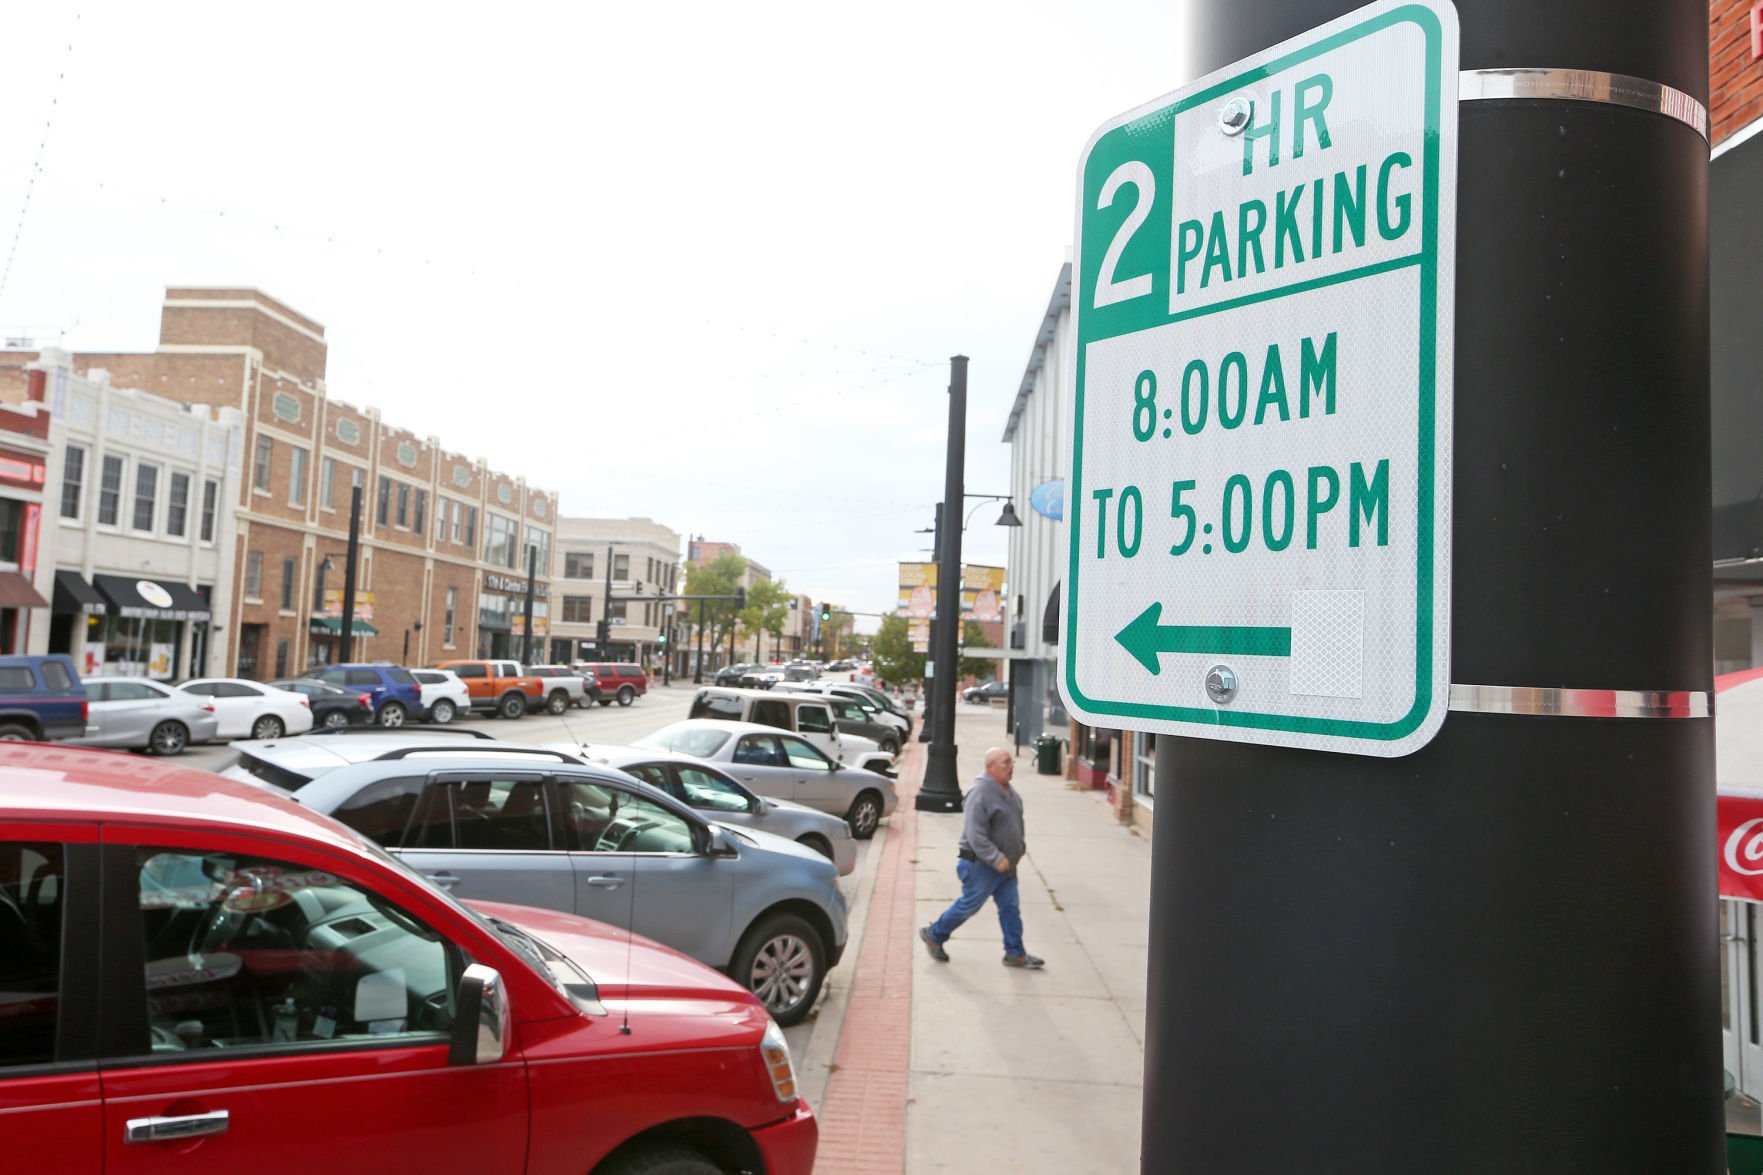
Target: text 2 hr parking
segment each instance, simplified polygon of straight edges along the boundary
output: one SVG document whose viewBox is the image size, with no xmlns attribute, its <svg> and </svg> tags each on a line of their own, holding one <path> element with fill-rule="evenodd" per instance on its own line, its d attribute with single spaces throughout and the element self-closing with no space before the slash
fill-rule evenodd
<svg viewBox="0 0 1763 1175">
<path fill-rule="evenodd" d="M 1345 472 L 1328 465 L 1312 466 L 1297 475 L 1280 468 L 1267 473 L 1259 487 L 1244 473 L 1233 474 L 1224 481 L 1217 508 L 1218 525 L 1202 519 L 1184 497 L 1196 490 L 1196 480 L 1177 480 L 1171 484 L 1170 518 L 1179 529 L 1179 538 L 1167 548 L 1171 557 L 1186 554 L 1201 537 L 1201 554 L 1212 554 L 1215 536 L 1227 553 L 1243 553 L 1259 537 L 1265 550 L 1284 551 L 1295 541 L 1300 517 L 1303 521 L 1304 549 L 1314 550 L 1331 535 L 1338 541 L 1341 528 L 1323 526 L 1325 516 L 1344 504 L 1346 512 L 1345 538 L 1350 549 L 1368 543 L 1387 548 L 1389 540 L 1389 459 L 1370 465 L 1353 461 Z M 1096 522 L 1096 559 L 1108 558 L 1110 544 L 1121 558 L 1137 556 L 1144 536 L 1144 499 L 1138 485 L 1092 490 Z M 1111 502 L 1114 523 L 1110 539 Z"/>
</svg>

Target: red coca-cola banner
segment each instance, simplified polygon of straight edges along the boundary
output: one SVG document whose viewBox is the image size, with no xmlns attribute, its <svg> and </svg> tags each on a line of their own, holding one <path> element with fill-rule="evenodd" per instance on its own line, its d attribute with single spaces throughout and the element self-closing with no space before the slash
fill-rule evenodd
<svg viewBox="0 0 1763 1175">
<path fill-rule="evenodd" d="M 1721 897 L 1763 901 L 1763 794 L 1754 793 L 1736 794 L 1723 792 L 1717 798 L 1717 819 L 1720 851 L 1719 892 Z"/>
</svg>

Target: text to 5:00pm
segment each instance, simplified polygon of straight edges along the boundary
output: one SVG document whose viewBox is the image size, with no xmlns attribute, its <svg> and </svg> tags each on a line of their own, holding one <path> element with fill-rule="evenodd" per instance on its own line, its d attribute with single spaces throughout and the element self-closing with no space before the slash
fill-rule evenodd
<svg viewBox="0 0 1763 1175">
<path fill-rule="evenodd" d="M 1295 472 L 1276 468 L 1257 481 L 1242 472 L 1225 478 L 1205 518 L 1192 502 L 1206 499 L 1194 479 L 1170 482 L 1168 555 L 1183 556 L 1198 547 L 1200 554 L 1213 554 L 1216 543 L 1225 553 L 1239 554 L 1257 545 L 1270 552 L 1283 552 L 1297 543 L 1306 551 L 1343 541 L 1348 548 L 1389 546 L 1390 461 L 1386 458 L 1373 463 L 1352 462 L 1344 470 L 1319 464 Z M 1137 484 L 1098 489 L 1091 491 L 1095 523 L 1095 559 L 1137 557 L 1146 535 L 1145 495 Z"/>
</svg>

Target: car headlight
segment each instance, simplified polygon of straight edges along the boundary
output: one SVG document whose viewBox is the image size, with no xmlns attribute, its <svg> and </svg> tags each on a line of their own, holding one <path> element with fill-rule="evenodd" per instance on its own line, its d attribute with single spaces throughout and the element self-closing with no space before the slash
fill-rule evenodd
<svg viewBox="0 0 1763 1175">
<path fill-rule="evenodd" d="M 797 1099 L 796 1079 L 788 1044 L 781 1029 L 774 1020 L 769 1020 L 760 1044 L 763 1062 L 769 1074 L 778 1100 L 782 1103 L 789 1103 Z"/>
</svg>

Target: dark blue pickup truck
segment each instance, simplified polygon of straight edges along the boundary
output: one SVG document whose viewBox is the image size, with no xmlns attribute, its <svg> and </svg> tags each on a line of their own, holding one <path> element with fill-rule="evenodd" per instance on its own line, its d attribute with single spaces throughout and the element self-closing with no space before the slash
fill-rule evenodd
<svg viewBox="0 0 1763 1175">
<path fill-rule="evenodd" d="M 50 741 L 83 737 L 87 728 L 88 700 L 70 656 L 63 654 L 0 656 L 0 740 Z"/>
</svg>

